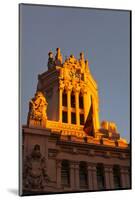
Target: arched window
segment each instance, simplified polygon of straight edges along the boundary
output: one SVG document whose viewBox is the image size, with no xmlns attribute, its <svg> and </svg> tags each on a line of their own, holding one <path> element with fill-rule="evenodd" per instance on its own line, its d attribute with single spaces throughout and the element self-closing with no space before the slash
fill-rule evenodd
<svg viewBox="0 0 135 200">
<path fill-rule="evenodd" d="M 70 184 L 70 174 L 69 161 L 65 160 L 63 160 L 61 166 L 61 184 L 64 186 L 69 186 Z"/>
<path fill-rule="evenodd" d="M 84 108 L 83 96 L 81 92 L 80 91 L 79 98 L 79 108 L 82 109 Z"/>
<path fill-rule="evenodd" d="M 80 188 L 81 188 L 84 189 L 82 188 L 87 189 L 88 185 L 88 180 L 87 167 L 85 162 L 80 162 L 79 169 L 79 174 L 80 184 Z"/>
<path fill-rule="evenodd" d="M 102 163 L 98 163 L 100 164 L 97 164 L 97 180 L 98 188 L 99 190 L 103 190 L 105 187 L 104 173 L 104 167 Z"/>
<path fill-rule="evenodd" d="M 62 105 L 66 107 L 67 107 L 67 94 L 65 90 L 64 89 L 62 96 Z"/>
<path fill-rule="evenodd" d="M 73 91 L 71 93 L 71 107 L 74 108 L 75 108 L 75 95 Z"/>
<path fill-rule="evenodd" d="M 113 168 L 113 174 L 114 184 L 114 188 L 117 189 L 121 188 L 121 184 L 120 175 L 120 167 L 118 165 L 114 165 Z"/>
</svg>

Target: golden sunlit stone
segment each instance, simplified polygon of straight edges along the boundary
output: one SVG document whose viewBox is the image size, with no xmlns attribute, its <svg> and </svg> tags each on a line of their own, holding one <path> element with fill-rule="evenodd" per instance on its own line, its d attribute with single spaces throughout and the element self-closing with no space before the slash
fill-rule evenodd
<svg viewBox="0 0 135 200">
<path fill-rule="evenodd" d="M 99 106 L 98 87 L 96 82 L 91 74 L 89 64 L 87 59 L 85 60 L 84 54 L 82 51 L 78 60 L 73 54 L 72 54 L 63 61 L 61 52 L 59 47 L 58 49 L 57 47 L 56 52 L 55 60 L 52 52 L 49 52 L 48 65 L 48 71 L 43 74 L 39 77 L 37 92 L 34 98 L 29 102 L 28 124 L 31 128 L 31 126 L 51 129 L 52 133 L 56 132 L 64 137 L 65 136 L 73 136 L 77 138 L 87 138 L 87 143 L 102 144 L 111 146 L 115 146 L 115 141 L 117 140 L 120 147 L 128 147 L 126 140 L 120 138 L 117 127 L 115 122 L 102 121 L 101 125 L 100 127 L 99 114 Z M 50 91 L 53 90 L 53 93 Z"/>
</svg>

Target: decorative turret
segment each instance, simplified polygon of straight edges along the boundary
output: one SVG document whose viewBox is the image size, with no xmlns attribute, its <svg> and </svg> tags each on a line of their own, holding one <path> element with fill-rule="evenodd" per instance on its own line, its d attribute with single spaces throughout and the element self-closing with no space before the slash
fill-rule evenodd
<svg viewBox="0 0 135 200">
<path fill-rule="evenodd" d="M 91 135 L 95 136 L 99 128 L 98 99 L 98 91 L 97 84 L 93 78 L 89 71 L 88 60 L 85 60 L 84 56 L 84 52 L 81 52 L 78 60 L 73 54 L 66 58 L 64 62 L 62 62 L 62 57 L 61 53 L 60 48 L 56 49 L 55 61 L 54 61 L 52 52 L 49 52 L 48 67 L 49 70 L 42 74 L 38 76 L 39 80 L 38 81 L 37 91 L 39 90 L 43 92 L 47 98 L 48 106 L 47 112 L 48 120 L 57 122 L 60 124 L 65 124 L 64 126 L 70 125 L 71 126 L 73 125 L 76 130 L 77 128 L 82 131 L 81 134 L 84 135 L 88 134 L 83 131 L 83 127 L 85 123 L 92 105 L 93 108 L 92 119 L 93 134 Z M 94 99 L 92 104 L 91 99 Z"/>
<path fill-rule="evenodd" d="M 62 62 L 62 55 L 59 47 L 56 50 L 55 61 L 52 52 L 49 52 L 48 65 L 48 69 L 49 70 L 38 76 L 37 92 L 34 97 L 30 102 L 28 117 L 28 126 L 38 126 L 43 127 L 50 128 L 61 133 L 61 135 L 74 135 L 78 137 L 91 137 L 97 139 L 98 143 L 102 138 L 106 143 L 109 139 L 114 142 L 119 140 L 123 142 L 120 137 L 120 134 L 118 133 L 116 123 L 112 122 L 103 121 L 100 127 L 99 114 L 99 106 L 98 87 L 96 82 L 92 76 L 89 68 L 88 59 L 85 60 L 84 53 L 85 52 L 81 52 L 78 60 L 73 54 L 66 58 L 64 62 Z M 126 144 L 124 141 L 124 145 Z"/>
</svg>

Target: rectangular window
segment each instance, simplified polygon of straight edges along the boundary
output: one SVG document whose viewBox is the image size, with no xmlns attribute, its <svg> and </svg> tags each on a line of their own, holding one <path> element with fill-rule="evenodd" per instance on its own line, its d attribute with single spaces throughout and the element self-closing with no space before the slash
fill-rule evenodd
<svg viewBox="0 0 135 200">
<path fill-rule="evenodd" d="M 61 182 L 63 186 L 69 186 L 70 184 L 70 174 L 69 176 L 70 171 L 69 166 L 69 162 L 65 160 L 63 162 L 62 160 L 61 169 Z"/>
<path fill-rule="evenodd" d="M 97 167 L 97 180 L 98 188 L 99 190 L 103 190 L 105 188 L 104 175 L 104 168 L 102 164 L 98 164 Z"/>
<path fill-rule="evenodd" d="M 79 176 L 80 182 L 79 180 L 80 184 L 80 188 L 85 189 L 87 189 L 88 185 L 88 180 L 87 179 L 88 175 L 87 174 L 87 170 L 86 163 L 80 163 L 79 168 Z"/>
<path fill-rule="evenodd" d="M 84 125 L 84 114 L 80 114 L 80 125 Z"/>
<path fill-rule="evenodd" d="M 64 92 L 62 96 L 62 105 L 66 107 L 67 107 L 67 93 Z"/>
<path fill-rule="evenodd" d="M 82 95 L 79 95 L 79 108 L 83 109 L 84 108 L 83 97 Z"/>
<path fill-rule="evenodd" d="M 75 95 L 73 94 L 71 94 L 71 107 L 75 108 Z"/>
<path fill-rule="evenodd" d="M 81 75 L 81 80 L 84 81 L 84 74 Z"/>
<path fill-rule="evenodd" d="M 114 166 L 113 168 L 113 172 L 114 184 L 114 188 L 117 189 L 121 188 L 120 174 L 120 170 L 119 166 Z"/>
<path fill-rule="evenodd" d="M 67 123 L 67 112 L 66 111 L 62 111 L 62 121 L 63 123 Z"/>
<path fill-rule="evenodd" d="M 76 113 L 72 112 L 71 113 L 71 122 L 72 124 L 76 124 Z"/>
</svg>

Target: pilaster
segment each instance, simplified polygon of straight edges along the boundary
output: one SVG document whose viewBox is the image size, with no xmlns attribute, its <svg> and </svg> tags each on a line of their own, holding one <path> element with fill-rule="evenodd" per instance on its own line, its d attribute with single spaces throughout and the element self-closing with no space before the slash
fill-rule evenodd
<svg viewBox="0 0 135 200">
<path fill-rule="evenodd" d="M 93 186 L 93 182 L 92 178 L 93 174 L 93 170 L 91 164 L 92 163 L 88 163 L 87 165 L 88 175 L 88 189 L 90 190 L 94 190 Z"/>
<path fill-rule="evenodd" d="M 121 180 L 121 184 L 122 188 L 129 188 L 130 186 L 129 176 L 128 169 L 127 167 L 122 167 L 121 165 L 120 170 Z"/>
<path fill-rule="evenodd" d="M 61 123 L 62 121 L 62 94 L 63 90 L 61 89 L 60 88 L 59 95 L 59 119 Z"/>
<path fill-rule="evenodd" d="M 75 102 L 76 116 L 76 124 L 79 125 L 80 125 L 80 121 L 79 110 L 79 91 L 77 90 L 75 90 Z"/>
<path fill-rule="evenodd" d="M 130 188 L 131 187 L 130 182 L 130 177 L 129 170 L 127 168 L 125 172 L 126 184 L 126 188 Z"/>
<path fill-rule="evenodd" d="M 83 90 L 83 95 L 84 109 L 84 121 L 85 123 L 88 115 L 89 109 L 88 111 L 89 107 L 88 109 L 87 97 L 88 98 L 87 94 L 87 90 Z"/>
<path fill-rule="evenodd" d="M 72 189 L 73 191 L 75 187 L 75 175 L 74 171 L 75 173 L 74 162 L 71 161 L 70 164 L 70 186 Z"/>
<path fill-rule="evenodd" d="M 68 115 L 68 123 L 71 124 L 71 90 L 69 89 L 67 89 L 67 101 Z"/>
<path fill-rule="evenodd" d="M 56 160 L 56 177 L 57 187 L 60 188 L 61 186 L 61 160 Z"/>
<path fill-rule="evenodd" d="M 61 81 L 59 89 L 59 122 L 63 123 L 62 122 L 62 95 L 64 86 Z"/>
<path fill-rule="evenodd" d="M 92 163 L 88 165 L 91 165 L 92 177 L 92 186 L 93 190 L 98 190 L 97 176 L 97 167 L 96 169 L 97 164 L 95 163 Z"/>
<path fill-rule="evenodd" d="M 105 177 L 105 185 L 106 189 L 114 189 L 113 175 L 113 166 L 109 165 L 105 165 L 104 167 Z"/>
<path fill-rule="evenodd" d="M 79 186 L 80 188 L 79 179 L 79 162 L 75 162 L 75 190 L 79 190 L 80 189 Z"/>
</svg>

